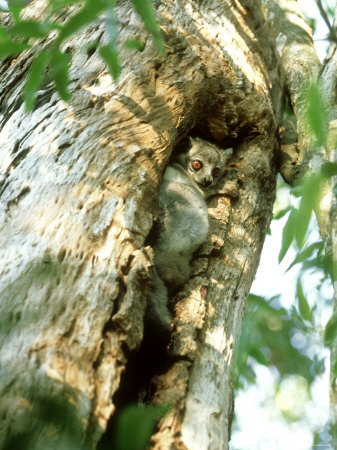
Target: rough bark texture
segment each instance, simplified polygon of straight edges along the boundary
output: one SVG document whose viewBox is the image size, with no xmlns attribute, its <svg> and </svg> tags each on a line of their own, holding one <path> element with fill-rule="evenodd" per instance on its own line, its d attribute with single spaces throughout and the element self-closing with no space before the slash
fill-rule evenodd
<svg viewBox="0 0 337 450">
<path fill-rule="evenodd" d="M 306 176 L 319 173 L 321 166 L 329 159 L 325 148 L 317 146 L 317 140 L 308 123 L 307 107 L 308 103 L 308 89 L 313 84 L 322 82 L 322 92 L 325 92 L 324 83 L 319 75 L 321 65 L 315 51 L 312 36 L 312 30 L 305 20 L 299 6 L 295 0 L 283 0 L 275 2 L 274 0 L 264 0 L 264 11 L 273 35 L 276 39 L 278 51 L 280 55 L 282 68 L 285 75 L 286 86 L 294 114 L 285 120 L 280 130 L 281 144 L 280 172 L 285 180 L 291 185 L 298 183 Z M 331 239 L 329 217 L 329 212 L 331 200 L 331 192 L 330 181 L 323 186 L 320 194 L 320 198 L 315 211 L 322 237 L 324 241 L 327 254 L 331 255 Z M 326 98 L 330 101 L 329 94 L 325 93 Z"/>
<path fill-rule="evenodd" d="M 277 128 L 282 114 L 283 82 L 273 41 L 257 1 L 165 1 L 156 3 L 156 11 L 165 39 L 166 56 L 159 56 L 130 3 L 119 3 L 117 9 L 121 42 L 130 37 L 142 38 L 146 44 L 143 52 L 119 50 L 123 68 L 119 81 L 115 84 L 95 51 L 85 51 L 87 41 L 105 41 L 104 20 L 99 20 L 66 44 L 65 49 L 72 55 L 71 78 L 72 100 L 70 104 L 60 101 L 49 83 L 42 87 L 34 112 L 26 114 L 20 98 L 27 69 L 38 49 L 0 64 L 1 98 L 0 134 L 1 162 L 1 245 L 0 258 L 1 326 L 0 379 L 2 444 L 9 435 L 31 429 L 35 414 L 26 413 L 40 408 L 41 398 L 64 399 L 77 421 L 76 443 L 86 441 L 90 447 L 95 447 L 114 412 L 113 397 L 117 391 L 129 356 L 139 348 L 143 338 L 143 320 L 152 267 L 152 251 L 145 243 L 157 211 L 157 197 L 160 180 L 174 145 L 191 131 L 224 145 L 234 145 L 235 151 L 222 192 L 210 201 L 211 236 L 194 261 L 192 279 L 177 296 L 174 322 L 165 371 L 155 377 L 152 401 L 170 403 L 171 410 L 162 420 L 153 441 L 154 448 L 227 448 L 233 403 L 231 373 L 247 296 L 257 267 L 263 242 L 271 219 L 276 177 Z M 62 428 L 53 434 L 53 425 L 48 423 L 36 439 L 35 448 L 62 436 Z M 43 14 L 44 2 L 40 1 L 28 6 L 26 14 Z"/>
<path fill-rule="evenodd" d="M 305 20 L 296 0 L 283 0 L 279 1 L 269 0 L 263 0 L 264 10 L 271 32 L 276 40 L 278 50 L 289 96 L 296 120 L 297 137 L 289 140 L 291 124 L 285 123 L 286 132 L 284 134 L 286 142 L 282 146 L 282 154 L 280 171 L 287 182 L 293 184 L 302 175 L 308 171 L 308 167 L 313 153 L 314 140 L 308 126 L 306 112 L 306 100 L 307 90 L 310 85 L 316 82 L 320 66 L 320 63 L 315 51 L 312 38 L 312 29 Z"/>
</svg>

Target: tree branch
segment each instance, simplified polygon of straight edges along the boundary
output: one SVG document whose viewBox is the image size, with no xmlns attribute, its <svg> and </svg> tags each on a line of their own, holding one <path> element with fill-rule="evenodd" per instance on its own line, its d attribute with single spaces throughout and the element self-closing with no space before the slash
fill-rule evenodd
<svg viewBox="0 0 337 450">
<path fill-rule="evenodd" d="M 329 35 L 328 37 L 330 41 L 333 41 L 337 43 L 337 38 L 336 33 L 333 27 L 330 23 L 328 16 L 322 5 L 321 0 L 316 0 L 316 3 L 320 13 L 329 30 Z"/>
</svg>

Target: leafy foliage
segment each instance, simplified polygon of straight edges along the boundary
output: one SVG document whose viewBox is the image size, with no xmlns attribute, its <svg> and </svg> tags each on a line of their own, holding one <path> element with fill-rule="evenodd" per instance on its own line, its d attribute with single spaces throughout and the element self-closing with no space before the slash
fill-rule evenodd
<svg viewBox="0 0 337 450">
<path fill-rule="evenodd" d="M 328 117 L 328 109 L 326 105 L 322 95 L 318 84 L 312 84 L 305 91 L 307 96 L 306 100 L 307 104 L 307 116 L 308 122 L 310 129 L 315 136 L 319 146 L 326 144 L 327 131 Z"/>
<path fill-rule="evenodd" d="M 26 107 L 29 111 L 32 109 L 36 100 L 37 94 L 38 89 L 42 82 L 44 77 L 44 72 L 47 65 L 50 59 L 50 54 L 46 51 L 41 51 L 41 52 L 32 63 L 29 70 L 28 75 L 27 81 L 24 92 L 24 95 L 26 103 Z"/>
<path fill-rule="evenodd" d="M 315 314 L 316 307 L 311 307 L 305 294 L 303 287 L 302 277 L 306 271 L 319 271 L 322 275 L 322 284 L 331 274 L 331 263 L 324 253 L 324 246 L 322 240 L 307 244 L 312 220 L 312 214 L 317 204 L 322 183 L 327 179 L 337 173 L 336 164 L 326 163 L 321 168 L 318 174 L 305 178 L 302 183 L 289 191 L 293 200 L 275 214 L 274 220 L 278 220 L 288 215 L 286 223 L 283 229 L 281 249 L 279 255 L 279 262 L 281 262 L 292 244 L 298 253 L 287 269 L 288 271 L 296 265 L 300 265 L 295 293 L 297 303 L 288 310 L 280 306 L 277 298 L 266 299 L 258 296 L 250 295 L 248 300 L 247 313 L 244 323 L 239 352 L 240 356 L 239 370 L 241 378 L 252 382 L 254 378 L 254 361 L 260 364 L 276 367 L 279 373 L 280 379 L 293 373 L 301 376 L 306 379 L 310 385 L 316 376 L 323 371 L 324 364 L 317 354 L 315 358 L 307 356 L 305 349 L 297 346 L 295 336 L 304 336 L 308 339 L 315 339 L 322 343 L 319 324 L 316 323 Z M 324 344 L 328 345 L 337 334 L 337 328 L 334 321 L 327 327 Z"/>
<path fill-rule="evenodd" d="M 49 0 L 49 13 L 43 22 L 32 20 L 23 20 L 19 17 L 26 0 L 18 0 L 8 3 L 13 19 L 12 24 L 8 26 L 0 25 L 0 59 L 4 59 L 14 57 L 46 40 L 51 31 L 56 31 L 57 37 L 48 49 L 48 53 L 43 49 L 32 62 L 28 74 L 26 87 L 23 94 L 27 110 L 32 111 L 37 97 L 37 93 L 45 78 L 47 73 L 49 73 L 57 91 L 62 99 L 69 101 L 71 97 L 68 87 L 69 83 L 69 68 L 71 60 L 70 56 L 62 51 L 62 46 L 66 40 L 73 36 L 102 15 L 106 16 L 106 28 L 109 38 L 109 44 L 99 46 L 98 53 L 106 63 L 113 78 L 117 80 L 121 70 L 118 52 L 116 46 L 119 26 L 115 16 L 115 0 Z M 132 0 L 133 6 L 143 21 L 145 27 L 150 33 L 158 51 L 164 52 L 163 38 L 152 7 L 151 0 Z M 57 18 L 64 8 L 73 6 L 82 3 L 69 17 L 64 24 Z M 136 39 L 125 41 L 125 47 L 128 49 L 141 51 L 145 48 L 143 43 Z"/>
<path fill-rule="evenodd" d="M 309 388 L 319 374 L 324 373 L 324 359 L 318 349 L 323 347 L 323 334 L 317 311 L 322 306 L 308 301 L 304 287 L 303 279 L 306 273 L 321 273 L 321 287 L 328 278 L 334 280 L 332 258 L 325 255 L 323 241 L 307 241 L 313 225 L 313 213 L 317 210 L 322 188 L 332 177 L 337 175 L 337 164 L 323 161 L 321 150 L 327 144 L 328 122 L 329 111 L 323 99 L 318 85 L 304 87 L 303 96 L 307 113 L 307 126 L 313 142 L 312 146 L 318 153 L 311 156 L 319 162 L 312 174 L 306 176 L 295 187 L 291 188 L 287 204 L 275 214 L 274 220 L 287 218 L 282 234 L 282 241 L 279 257 L 279 263 L 283 260 L 291 246 L 295 249 L 297 254 L 287 270 L 292 269 L 295 265 L 299 266 L 295 294 L 296 301 L 288 310 L 280 306 L 277 298 L 267 299 L 257 296 L 249 295 L 247 313 L 243 326 L 243 333 L 240 341 L 238 370 L 240 374 L 238 385 L 243 386 L 244 381 L 254 382 L 256 364 L 277 368 L 279 384 L 292 374 L 306 380 Z M 325 333 L 324 344 L 330 347 L 337 338 L 337 319 L 331 319 L 327 325 Z M 337 361 L 332 368 L 333 375 L 337 378 Z M 318 432 L 314 441 L 320 442 L 321 437 Z M 286 420 L 297 420 L 298 418 L 290 416 Z M 319 291 L 319 284 L 314 288 Z"/>
<path fill-rule="evenodd" d="M 163 42 L 162 36 L 154 14 L 152 9 L 151 0 L 131 0 L 137 12 L 142 19 L 147 29 L 152 35 L 155 43 L 159 51 L 162 52 L 164 51 Z"/>
<path fill-rule="evenodd" d="M 107 46 L 101 46 L 99 50 L 99 53 L 103 59 L 104 59 L 108 66 L 111 74 L 115 80 L 118 79 L 120 72 L 120 65 L 119 61 L 118 52 L 111 46 L 105 45 Z"/>
<path fill-rule="evenodd" d="M 313 317 L 312 312 L 310 309 L 309 304 L 304 294 L 302 286 L 301 279 L 299 278 L 298 277 L 296 290 L 296 294 L 298 301 L 298 306 L 300 314 L 304 320 L 308 320 L 306 321 L 311 322 L 313 321 Z"/>
<path fill-rule="evenodd" d="M 3 448 L 5 450 L 33 450 L 37 448 L 46 448 L 56 450 L 86 450 L 92 447 L 85 443 L 83 426 L 77 417 L 75 406 L 61 396 L 53 397 L 40 395 L 34 401 L 26 426 L 22 432 L 14 433 L 7 439 Z M 104 446 L 104 449 L 113 448 L 117 450 L 144 450 L 148 447 L 150 438 L 154 428 L 158 422 L 168 411 L 169 407 L 160 405 L 154 406 L 130 405 L 123 410 L 119 418 L 117 425 L 115 439 L 111 446 Z M 32 424 L 28 428 L 29 418 Z"/>
<path fill-rule="evenodd" d="M 242 387 L 243 379 L 253 383 L 255 379 L 254 366 L 254 361 L 265 366 L 274 366 L 278 370 L 280 378 L 293 374 L 297 374 L 308 380 L 309 385 L 313 381 L 315 376 L 323 371 L 324 366 L 323 361 L 317 357 L 312 359 L 301 349 L 296 346 L 295 334 L 299 332 L 306 336 L 313 325 L 305 324 L 305 320 L 312 321 L 312 313 L 302 291 L 300 291 L 301 299 L 300 311 L 293 308 L 289 311 L 279 305 L 278 297 L 269 300 L 252 294 L 248 298 L 247 311 L 244 321 L 238 352 L 237 371 L 239 378 L 237 378 L 237 387 Z"/>
<path fill-rule="evenodd" d="M 284 228 L 282 238 L 282 245 L 279 256 L 279 262 L 281 262 L 286 254 L 291 244 L 295 240 L 299 251 L 303 248 L 308 230 L 310 221 L 312 214 L 316 209 L 318 204 L 323 183 L 329 178 L 337 174 L 337 165 L 334 163 L 326 162 L 314 173 L 305 177 L 300 184 L 292 188 L 292 194 L 297 197 L 300 197 L 300 201 L 299 206 L 288 206 L 277 214 L 274 219 L 278 219 L 289 212 L 288 220 Z M 320 94 L 317 86 L 311 86 L 307 99 L 308 122 L 311 129 L 316 138 L 317 145 L 321 146 L 326 144 L 327 134 L 327 117 L 328 113 Z M 301 258 L 303 262 L 304 253 Z"/>
<path fill-rule="evenodd" d="M 313 173 L 302 179 L 300 183 L 290 189 L 287 204 L 275 214 L 274 220 L 287 219 L 282 234 L 282 241 L 279 257 L 279 263 L 283 260 L 291 245 L 297 254 L 287 270 L 292 269 L 295 265 L 299 266 L 295 292 L 295 301 L 289 309 L 281 307 L 277 297 L 271 299 L 250 295 L 248 300 L 247 311 L 238 351 L 239 355 L 238 368 L 239 376 L 238 385 L 242 387 L 245 381 L 251 382 L 255 380 L 256 365 L 260 364 L 277 369 L 279 385 L 291 375 L 307 380 L 308 389 L 319 374 L 324 373 L 324 358 L 319 350 L 323 345 L 323 331 L 317 311 L 323 306 L 308 301 L 304 281 L 307 273 L 321 274 L 321 287 L 328 278 L 334 279 L 331 258 L 325 255 L 323 242 L 319 240 L 313 242 L 308 239 L 313 226 L 313 214 L 316 210 L 320 200 L 321 191 L 324 184 L 337 174 L 337 164 L 328 162 L 322 163 L 323 159 L 320 154 L 316 154 L 318 165 Z M 329 113 L 318 86 L 314 85 L 304 87 L 303 96 L 307 113 L 307 123 L 309 132 L 313 138 L 313 147 L 319 153 L 327 142 L 327 126 Z M 337 320 L 331 319 L 326 328 L 324 340 L 325 345 L 330 346 L 337 338 Z M 337 362 L 332 368 L 332 372 L 337 379 Z M 292 421 L 300 418 L 291 415 L 285 419 Z M 317 442 L 322 438 L 319 433 L 314 437 Z M 313 287 L 318 291 L 319 285 Z"/>
<path fill-rule="evenodd" d="M 68 72 L 69 68 L 70 56 L 57 49 L 52 55 L 51 59 L 50 70 L 51 78 L 53 79 L 55 86 L 61 97 L 63 99 L 66 101 L 70 101 L 71 95 L 68 89 L 69 80 L 69 76 Z"/>
<path fill-rule="evenodd" d="M 83 425 L 78 418 L 75 410 L 75 406 L 65 398 L 58 396 L 44 395 L 40 393 L 35 393 L 34 399 L 27 399 L 23 397 L 21 398 L 33 406 L 28 410 L 24 409 L 23 415 L 19 417 L 23 431 L 17 432 L 12 432 L 11 436 L 4 442 L 3 450 L 34 450 L 38 448 L 46 448 L 54 450 L 88 450 L 90 447 L 83 442 Z M 71 396 L 74 394 L 69 392 Z"/>
<path fill-rule="evenodd" d="M 330 346 L 331 346 L 334 340 L 336 339 L 337 335 L 337 317 L 332 316 L 328 323 L 326 327 L 324 338 L 325 345 Z"/>
<path fill-rule="evenodd" d="M 124 409 L 119 418 L 117 426 L 117 430 L 115 440 L 115 448 L 118 450 L 144 450 L 148 447 L 150 438 L 154 428 L 160 419 L 162 417 L 168 412 L 169 408 L 161 405 L 154 406 L 130 405 Z"/>
</svg>

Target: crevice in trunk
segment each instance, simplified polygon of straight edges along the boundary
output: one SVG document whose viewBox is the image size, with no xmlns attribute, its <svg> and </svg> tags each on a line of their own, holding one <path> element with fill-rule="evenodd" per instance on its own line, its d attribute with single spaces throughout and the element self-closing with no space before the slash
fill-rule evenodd
<svg viewBox="0 0 337 450">
<path fill-rule="evenodd" d="M 155 377 L 165 373 L 172 362 L 169 357 L 167 349 L 169 342 L 170 336 L 154 334 L 149 326 L 145 328 L 143 341 L 138 351 L 133 353 L 129 358 L 124 372 L 121 378 L 120 386 L 113 398 L 113 403 L 115 406 L 115 412 L 108 422 L 106 430 L 97 446 L 97 450 L 104 450 L 113 448 L 116 431 L 119 418 L 127 406 L 139 404 L 151 404 L 152 397 L 154 393 L 155 388 L 152 381 Z"/>
</svg>

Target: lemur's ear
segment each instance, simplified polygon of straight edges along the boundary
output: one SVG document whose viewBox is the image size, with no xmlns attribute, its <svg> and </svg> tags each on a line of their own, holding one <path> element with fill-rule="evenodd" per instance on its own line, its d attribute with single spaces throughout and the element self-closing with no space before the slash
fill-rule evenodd
<svg viewBox="0 0 337 450">
<path fill-rule="evenodd" d="M 226 163 L 232 156 L 233 154 L 233 148 L 228 148 L 223 151 L 223 156 Z"/>
<path fill-rule="evenodd" d="M 186 168 L 188 163 L 188 152 L 190 148 L 191 148 L 193 143 L 193 139 L 191 137 L 187 136 L 181 141 L 177 145 L 174 150 L 171 161 L 174 162 L 178 163 L 182 166 Z"/>
<path fill-rule="evenodd" d="M 185 152 L 191 147 L 193 143 L 193 139 L 189 136 L 187 136 L 181 140 L 177 145 L 175 149 L 178 152 Z"/>
</svg>

